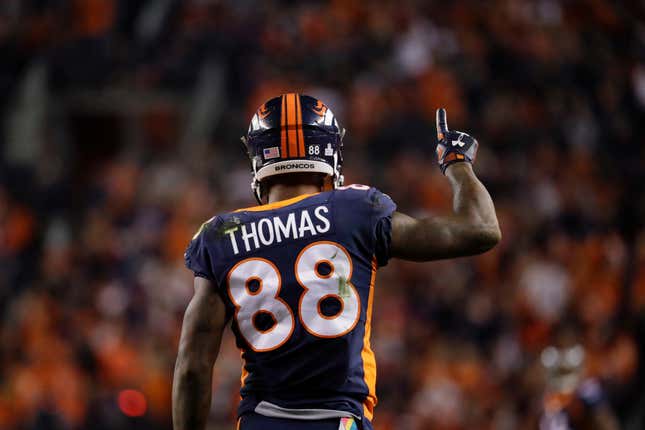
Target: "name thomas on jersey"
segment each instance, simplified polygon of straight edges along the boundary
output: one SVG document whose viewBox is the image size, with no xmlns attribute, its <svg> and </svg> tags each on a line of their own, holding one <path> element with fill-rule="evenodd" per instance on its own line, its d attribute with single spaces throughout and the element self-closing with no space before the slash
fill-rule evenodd
<svg viewBox="0 0 645 430">
<path fill-rule="evenodd" d="M 239 255 L 241 245 L 247 253 L 263 246 L 269 246 L 275 243 L 280 243 L 286 239 L 298 239 L 306 237 L 311 237 L 328 232 L 331 225 L 329 218 L 329 207 L 322 205 L 312 209 L 304 209 L 296 212 L 292 212 L 287 215 L 285 221 L 277 216 L 263 218 L 243 225 L 230 228 L 224 232 L 229 236 L 234 255 Z"/>
</svg>

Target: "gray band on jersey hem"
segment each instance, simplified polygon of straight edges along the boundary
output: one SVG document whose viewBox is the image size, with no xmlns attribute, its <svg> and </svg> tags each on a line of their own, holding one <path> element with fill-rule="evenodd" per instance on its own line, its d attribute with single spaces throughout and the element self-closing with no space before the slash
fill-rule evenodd
<svg viewBox="0 0 645 430">
<path fill-rule="evenodd" d="M 255 407 L 254 412 L 267 417 L 303 420 L 320 420 L 334 418 L 354 418 L 360 421 L 362 418 L 346 411 L 323 409 L 298 409 L 284 408 L 266 401 L 262 401 Z"/>
</svg>

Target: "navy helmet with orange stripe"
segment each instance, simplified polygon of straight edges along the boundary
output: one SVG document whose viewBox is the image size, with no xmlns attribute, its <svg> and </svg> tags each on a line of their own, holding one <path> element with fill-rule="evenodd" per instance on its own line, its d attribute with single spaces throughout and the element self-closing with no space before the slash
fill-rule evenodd
<svg viewBox="0 0 645 430">
<path fill-rule="evenodd" d="M 291 173 L 323 173 L 327 179 L 325 187 L 334 188 L 342 185 L 343 177 L 341 173 L 342 159 L 342 142 L 345 130 L 340 127 L 332 111 L 318 99 L 305 95 L 290 93 L 270 99 L 261 106 L 253 116 L 247 133 L 242 139 L 252 164 L 253 176 L 251 187 L 254 194 L 260 203 L 263 194 L 262 181 L 272 176 Z"/>
</svg>

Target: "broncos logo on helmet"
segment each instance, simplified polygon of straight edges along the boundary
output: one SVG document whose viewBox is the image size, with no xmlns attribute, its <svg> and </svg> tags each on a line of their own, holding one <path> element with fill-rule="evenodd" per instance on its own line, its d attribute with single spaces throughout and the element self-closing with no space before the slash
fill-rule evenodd
<svg viewBox="0 0 645 430">
<path fill-rule="evenodd" d="M 261 105 L 253 116 L 247 134 L 241 138 L 251 162 L 253 178 L 251 188 L 257 200 L 261 203 L 262 191 L 261 182 L 269 177 L 282 174 L 310 172 L 325 174 L 330 188 L 336 188 L 344 183 L 341 172 L 342 162 L 342 142 L 345 132 L 339 125 L 332 111 L 321 101 L 312 97 L 295 93 L 289 93 L 271 99 Z"/>
</svg>

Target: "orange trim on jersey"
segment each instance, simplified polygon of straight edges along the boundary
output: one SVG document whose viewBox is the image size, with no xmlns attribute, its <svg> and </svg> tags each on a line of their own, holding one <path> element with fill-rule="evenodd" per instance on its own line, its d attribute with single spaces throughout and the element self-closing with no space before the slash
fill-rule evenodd
<svg viewBox="0 0 645 430">
<path fill-rule="evenodd" d="M 251 295 L 252 296 L 258 295 L 262 291 L 263 285 L 263 280 L 257 276 L 252 276 L 246 280 L 245 285 L 245 289 L 247 290 L 247 294 Z M 253 280 L 257 280 L 259 284 L 258 288 L 254 293 L 249 287 L 249 282 Z"/>
<path fill-rule="evenodd" d="M 361 352 L 361 356 L 363 363 L 364 381 L 368 388 L 368 394 L 363 404 L 364 408 L 364 414 L 367 419 L 372 420 L 375 407 L 377 403 L 376 390 L 376 366 L 375 357 L 371 347 L 371 324 L 373 308 L 373 298 L 377 263 L 375 258 L 372 259 L 372 270 L 369 291 L 365 328 L 365 332 L 363 342 L 363 348 Z"/>
<path fill-rule="evenodd" d="M 287 138 L 289 157 L 298 157 L 297 127 L 297 103 L 298 95 L 294 93 L 290 93 L 285 96 L 286 100 L 286 122 Z"/>
<path fill-rule="evenodd" d="M 298 94 L 296 97 L 296 104 L 297 126 L 297 133 L 298 151 L 299 157 L 305 157 L 304 135 L 303 130 L 302 109 L 300 97 Z"/>
<path fill-rule="evenodd" d="M 348 252 L 346 248 L 339 243 L 325 240 L 321 240 L 312 243 L 306 246 L 299 252 L 294 265 L 294 272 L 298 283 L 305 291 L 305 293 L 301 294 L 298 304 L 298 310 L 302 309 L 302 302 L 306 294 L 306 292 L 310 290 L 301 280 L 297 269 L 301 258 L 305 251 L 311 247 L 321 244 L 329 244 L 338 247 L 345 255 L 349 263 L 349 273 L 347 276 L 347 284 L 353 291 L 356 297 L 358 305 L 358 311 L 354 321 L 348 329 L 341 333 L 333 335 L 322 335 L 311 330 L 304 321 L 302 316 L 302 312 L 298 312 L 300 321 L 304 329 L 313 336 L 321 338 L 335 338 L 343 336 L 352 331 L 356 326 L 360 318 L 361 300 L 360 295 L 354 286 L 351 282 L 353 271 L 353 264 L 350 253 Z M 326 319 L 334 319 L 341 315 L 340 313 L 330 318 L 324 317 L 318 309 L 318 313 Z M 342 303 L 343 301 L 341 297 L 337 295 L 335 295 Z M 344 303 L 341 311 L 344 310 Z"/>
<path fill-rule="evenodd" d="M 262 261 L 272 266 L 278 277 L 278 281 L 277 290 L 274 296 L 274 299 L 282 303 L 286 308 L 288 310 L 291 317 L 291 330 L 284 340 L 274 347 L 262 349 L 256 349 L 246 337 L 244 333 L 240 330 L 240 335 L 247 343 L 250 349 L 256 352 L 269 352 L 279 348 L 291 338 L 295 327 L 295 317 L 287 302 L 280 298 L 279 294 L 282 287 L 282 277 L 276 265 L 267 259 L 259 257 L 249 257 L 237 263 L 228 271 L 226 283 L 228 296 L 235 308 L 234 318 L 239 328 L 238 314 L 242 306 L 236 301 L 231 292 L 230 280 L 232 274 L 238 266 L 253 260 Z M 267 310 L 262 310 L 272 314 L 276 322 L 276 323 L 268 332 L 275 328 L 279 321 L 276 315 Z M 261 333 L 266 333 L 256 328 L 252 321 L 253 327 Z M 253 318 L 255 314 L 250 317 Z"/>
<path fill-rule="evenodd" d="M 237 419 L 236 430 L 240 430 L 241 421 L 241 417 L 240 417 Z"/>
<path fill-rule="evenodd" d="M 287 145 L 287 138 L 288 140 L 287 131 L 287 122 L 286 117 L 287 119 L 286 108 L 286 96 L 283 94 L 281 102 L 281 150 L 280 154 L 281 158 L 288 158 Z"/>
<path fill-rule="evenodd" d="M 322 259 L 322 260 L 317 261 L 315 265 L 314 266 L 314 272 L 316 276 L 322 279 L 326 279 L 331 277 L 334 273 L 335 269 L 335 267 L 331 261 L 326 259 Z M 330 266 L 330 271 L 328 274 L 324 275 L 319 272 L 319 265 L 321 264 L 324 263 Z"/>
<path fill-rule="evenodd" d="M 245 208 L 235 210 L 234 212 L 249 211 L 262 211 L 280 208 L 294 204 L 306 198 L 319 194 L 320 193 L 310 193 L 308 194 L 304 194 L 288 199 L 274 202 L 263 205 Z"/>
<path fill-rule="evenodd" d="M 318 315 L 324 319 L 330 320 L 334 320 L 342 314 L 344 310 L 344 302 L 340 296 L 336 294 L 326 294 L 319 299 L 317 305 L 317 309 Z M 321 308 L 322 301 L 327 298 L 334 298 L 338 300 L 340 304 L 340 310 L 333 315 L 329 316 L 322 313 Z"/>
<path fill-rule="evenodd" d="M 243 356 L 243 350 L 240 350 L 240 356 L 242 363 L 242 371 L 240 380 L 241 382 L 241 386 L 240 393 L 242 388 L 244 388 L 245 384 L 245 380 L 247 377 L 249 373 L 246 369 L 246 361 Z M 240 396 L 240 401 L 242 398 L 240 394 Z"/>
</svg>

